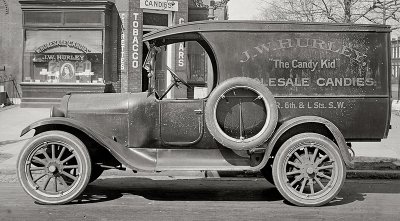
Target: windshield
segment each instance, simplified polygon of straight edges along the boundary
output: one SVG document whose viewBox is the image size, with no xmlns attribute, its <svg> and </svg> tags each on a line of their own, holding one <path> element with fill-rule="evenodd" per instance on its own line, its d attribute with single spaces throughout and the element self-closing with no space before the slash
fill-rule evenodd
<svg viewBox="0 0 400 221">
<path fill-rule="evenodd" d="M 153 45 L 148 45 L 149 49 L 149 50 L 146 56 L 145 60 L 143 64 L 143 68 L 147 71 L 147 76 L 149 80 L 148 87 L 148 92 L 151 93 L 156 92 L 155 87 L 154 77 L 155 75 L 155 67 L 156 57 L 157 53 L 161 50 L 159 48 Z"/>
<path fill-rule="evenodd" d="M 155 46 L 150 46 L 150 49 L 146 57 L 144 62 L 143 67 L 148 73 L 148 77 L 151 78 L 154 74 L 154 67 L 156 55 L 157 53 L 160 49 Z"/>
</svg>

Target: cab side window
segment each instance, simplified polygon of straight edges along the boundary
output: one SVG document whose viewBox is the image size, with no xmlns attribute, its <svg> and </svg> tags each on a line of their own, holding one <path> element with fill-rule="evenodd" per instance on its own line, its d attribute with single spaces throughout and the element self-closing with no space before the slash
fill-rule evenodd
<svg viewBox="0 0 400 221">
<path fill-rule="evenodd" d="M 173 80 L 172 76 L 167 67 L 174 71 L 181 79 L 186 81 L 191 86 L 190 88 L 182 84 L 178 87 L 173 87 L 171 91 L 166 95 L 164 99 L 201 99 L 208 96 L 212 89 L 214 76 L 213 75 L 213 68 L 209 56 L 203 47 L 197 41 L 189 41 L 172 44 L 167 46 L 161 47 L 161 52 L 157 54 L 155 69 L 155 87 L 159 94 L 163 94 Z"/>
</svg>

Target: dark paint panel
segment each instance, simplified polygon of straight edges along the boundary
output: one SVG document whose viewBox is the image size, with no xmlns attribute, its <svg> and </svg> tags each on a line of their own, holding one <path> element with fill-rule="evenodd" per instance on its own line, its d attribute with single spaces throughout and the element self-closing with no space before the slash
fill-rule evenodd
<svg viewBox="0 0 400 221">
<path fill-rule="evenodd" d="M 114 139 L 114 138 L 121 144 L 125 146 L 128 144 L 128 94 L 72 94 L 69 99 L 67 117 L 74 119 L 83 123 L 90 128 L 100 132 L 109 138 Z"/>
<path fill-rule="evenodd" d="M 250 163 L 250 158 L 247 154 L 247 157 L 243 157 L 231 150 L 226 148 L 221 149 L 215 149 L 211 150 L 201 149 L 159 149 L 157 152 L 158 157 L 157 160 L 157 170 L 202 170 L 207 169 L 216 170 L 220 168 L 237 167 L 243 166 L 243 168 L 248 166 Z"/>
<path fill-rule="evenodd" d="M 203 114 L 204 109 L 203 100 L 160 100 L 161 132 L 161 138 L 164 144 L 169 145 L 177 145 L 181 146 L 186 145 L 186 146 L 194 144 L 202 138 L 204 125 Z"/>
<path fill-rule="evenodd" d="M 115 140 L 119 143 L 127 147 L 146 148 L 153 148 L 157 146 L 159 141 L 159 111 L 158 104 L 153 94 L 143 93 L 123 93 L 121 94 L 73 94 L 69 100 L 67 117 L 80 121 L 89 127 L 98 131 L 109 138 Z"/>
<path fill-rule="evenodd" d="M 347 140 L 373 140 L 382 139 L 388 127 L 386 113 L 389 111 L 390 99 L 386 98 L 347 98 L 327 97 L 305 98 L 288 97 L 284 98 L 281 97 L 276 99 L 279 110 L 279 122 L 284 122 L 292 118 L 303 116 L 319 116 L 329 120 L 336 125 Z"/>
<path fill-rule="evenodd" d="M 218 56 L 219 74 L 219 82 L 233 77 L 244 76 L 258 79 L 268 87 L 276 95 L 284 96 L 301 95 L 386 95 L 388 91 L 388 64 L 386 35 L 379 33 L 349 33 L 345 32 L 331 33 L 296 33 L 292 32 L 256 33 L 228 32 L 221 39 L 218 33 L 204 33 L 205 37 L 210 41 L 215 52 Z M 232 47 L 232 41 L 237 43 Z"/>
<path fill-rule="evenodd" d="M 239 76 L 249 77 L 257 79 L 270 89 L 279 102 L 282 97 L 286 97 L 284 102 L 293 99 L 297 102 L 303 98 L 308 102 L 314 103 L 323 100 L 325 106 L 329 106 L 330 102 L 344 102 L 347 108 L 343 110 L 339 108 L 301 108 L 297 106 L 280 109 L 280 122 L 299 116 L 318 116 L 328 119 L 338 126 L 346 139 L 364 140 L 369 139 L 383 139 L 387 134 L 390 118 L 390 98 L 389 87 L 390 83 L 389 74 L 390 61 L 388 49 L 388 33 L 368 32 L 296 32 L 289 30 L 278 32 L 242 32 L 226 31 L 221 39 L 221 32 L 203 32 L 202 34 L 213 49 L 218 63 L 218 83 L 222 82 L 227 79 Z M 345 99 L 336 99 L 341 97 Z"/>
<path fill-rule="evenodd" d="M 159 108 L 157 100 L 153 94 L 149 94 L 146 92 L 141 93 L 135 93 L 129 95 L 129 148 L 156 148 L 160 145 L 159 132 Z"/>
<path fill-rule="evenodd" d="M 72 94 L 69 100 L 68 107 L 69 113 L 102 113 L 106 114 L 113 113 L 128 113 L 128 103 L 127 101 L 129 94 L 104 93 L 105 94 Z"/>
<path fill-rule="evenodd" d="M 92 129 L 95 129 L 107 137 L 112 139 L 125 146 L 127 146 L 128 134 L 127 135 L 128 127 L 128 114 L 111 114 L 103 115 L 105 114 L 87 113 L 72 113 L 69 115 L 71 119 L 74 119 L 85 123 L 86 126 Z"/>
</svg>

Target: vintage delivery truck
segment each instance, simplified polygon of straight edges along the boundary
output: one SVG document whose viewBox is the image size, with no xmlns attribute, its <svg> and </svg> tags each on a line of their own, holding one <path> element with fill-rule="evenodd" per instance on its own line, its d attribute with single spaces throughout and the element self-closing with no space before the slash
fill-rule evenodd
<svg viewBox="0 0 400 221">
<path fill-rule="evenodd" d="M 61 204 L 69 202 L 82 193 L 88 183 L 99 177 L 104 170 L 112 168 L 119 169 L 127 167 L 135 171 L 213 170 L 220 171 L 261 171 L 267 180 L 274 184 L 285 199 L 298 206 L 318 206 L 330 202 L 342 188 L 346 175 L 346 167 L 352 167 L 351 141 L 379 141 L 387 136 L 390 122 L 390 27 L 378 25 L 353 25 L 339 24 L 225 21 L 188 23 L 152 32 L 143 37 L 148 51 L 143 67 L 148 71 L 149 85 L 146 92 L 135 93 L 73 94 L 64 96 L 59 107 L 52 108 L 51 117 L 34 123 L 23 130 L 22 135 L 35 129 L 35 136 L 28 142 L 19 155 L 18 176 L 23 189 L 38 202 L 46 204 Z M 187 60 L 175 61 L 168 60 L 168 53 L 182 53 L 182 57 L 191 54 Z M 173 44 L 177 44 L 175 52 L 171 49 Z"/>
</svg>

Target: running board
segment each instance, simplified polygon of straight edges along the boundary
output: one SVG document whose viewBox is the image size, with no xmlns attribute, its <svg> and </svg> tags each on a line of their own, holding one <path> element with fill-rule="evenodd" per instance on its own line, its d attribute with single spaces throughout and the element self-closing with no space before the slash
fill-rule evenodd
<svg viewBox="0 0 400 221">
<path fill-rule="evenodd" d="M 211 170 L 234 171 L 251 170 L 250 158 L 245 151 L 233 151 L 229 149 L 157 149 L 157 162 L 156 171 L 177 170 Z"/>
</svg>

